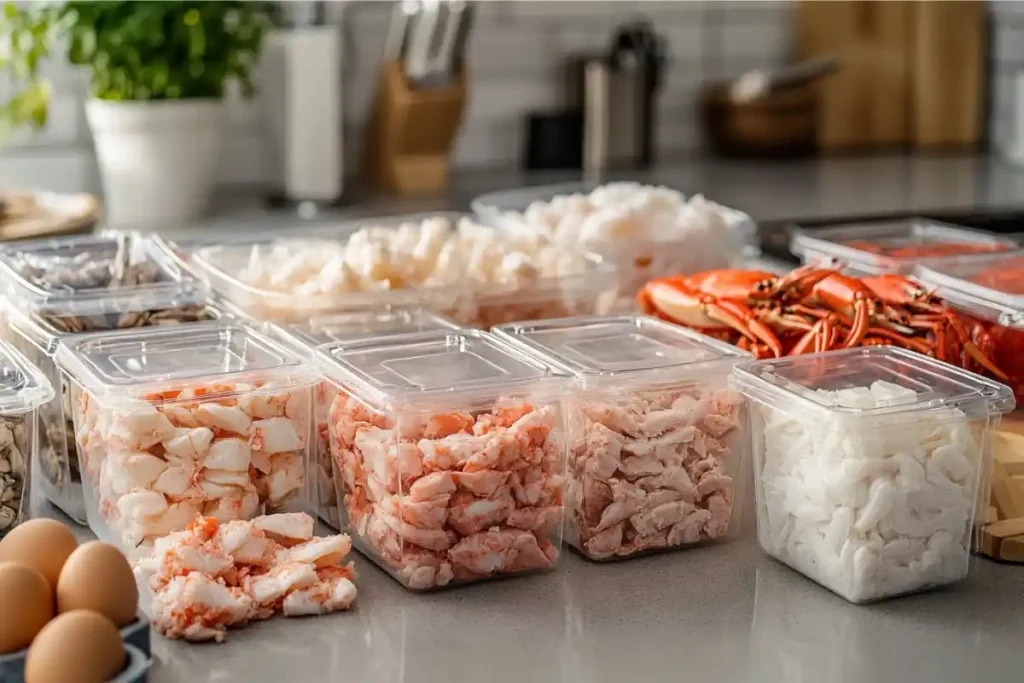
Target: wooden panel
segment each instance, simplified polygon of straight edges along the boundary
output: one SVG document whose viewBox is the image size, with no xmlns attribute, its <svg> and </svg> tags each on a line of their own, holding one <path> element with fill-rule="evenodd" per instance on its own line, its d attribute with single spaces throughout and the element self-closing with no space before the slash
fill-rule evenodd
<svg viewBox="0 0 1024 683">
<path fill-rule="evenodd" d="M 904 146 L 909 140 L 909 112 L 910 64 L 914 2 L 876 2 L 868 0 L 825 2 L 813 0 L 800 0 L 796 13 L 798 51 L 801 59 L 835 51 L 843 61 L 842 71 L 821 83 L 822 103 L 819 127 L 819 146 L 824 150 Z"/>
<path fill-rule="evenodd" d="M 923 0 L 916 3 L 914 65 L 912 93 L 912 143 L 919 148 L 975 147 L 981 139 L 984 60 L 987 49 L 986 8 L 982 0 L 963 0 L 951 1 Z"/>
</svg>

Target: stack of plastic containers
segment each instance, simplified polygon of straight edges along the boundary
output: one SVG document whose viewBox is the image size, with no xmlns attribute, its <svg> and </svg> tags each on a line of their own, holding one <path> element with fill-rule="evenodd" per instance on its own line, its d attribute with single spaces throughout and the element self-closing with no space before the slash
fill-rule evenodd
<svg viewBox="0 0 1024 683">
<path fill-rule="evenodd" d="M 794 228 L 789 249 L 806 264 L 813 263 L 826 259 L 837 259 L 845 263 L 849 272 L 856 275 L 870 275 L 886 273 L 910 274 L 917 265 L 950 256 L 1009 250 L 1017 246 L 1016 240 L 991 233 L 920 218 L 914 218 L 899 221 L 869 222 L 830 226 L 826 228 Z"/>
<path fill-rule="evenodd" d="M 651 278 L 726 267 L 757 251 L 756 224 L 747 214 L 697 198 L 687 199 L 675 191 L 632 183 L 566 183 L 510 190 L 483 195 L 473 200 L 471 207 L 483 222 L 512 234 L 531 234 L 539 232 L 558 241 L 583 244 L 616 265 L 622 295 L 632 296 Z M 585 207 L 594 191 L 615 194 L 600 211 Z M 536 213 L 545 213 L 548 225 L 538 225 Z"/>
<path fill-rule="evenodd" d="M 39 446 L 35 480 L 46 497 L 79 523 L 87 522 L 70 409 L 69 392 L 53 359 L 60 340 L 90 333 L 182 324 L 219 317 L 220 312 L 209 304 L 205 288 L 144 238 L 112 233 L 101 237 L 75 237 L 13 244 L 0 249 L 0 285 L 8 300 L 6 337 L 47 376 L 58 395 L 39 407 L 37 429 Z"/>
<path fill-rule="evenodd" d="M 423 309 L 395 309 L 387 311 L 368 311 L 342 312 L 315 317 L 304 323 L 291 325 L 271 324 L 267 326 L 268 334 L 284 343 L 300 355 L 310 358 L 318 346 L 331 343 L 352 342 L 374 337 L 444 330 L 456 330 L 460 327 L 449 320 Z M 314 412 L 317 428 L 309 450 L 310 461 L 307 465 L 309 503 L 322 520 L 335 528 L 340 528 L 331 449 L 326 428 L 334 393 L 332 383 L 323 380 L 314 391 Z"/>
<path fill-rule="evenodd" d="M 307 362 L 269 338 L 249 328 L 229 322 L 210 322 L 180 327 L 154 327 L 130 332 L 87 335 L 64 339 L 57 348 L 56 361 L 71 383 L 70 401 L 83 476 L 87 517 L 91 528 L 102 539 L 119 544 L 125 551 L 148 548 L 155 539 L 183 528 L 201 514 L 223 521 L 247 519 L 266 513 L 306 509 L 305 468 L 311 426 L 312 388 L 317 378 Z"/>
<path fill-rule="evenodd" d="M 355 546 L 410 590 L 429 590 L 453 584 L 550 569 L 558 558 L 563 512 L 565 443 L 562 407 L 568 379 L 504 345 L 486 332 L 467 330 L 374 338 L 363 342 L 326 344 L 316 351 L 317 364 L 332 388 L 326 423 L 317 427 L 327 432 L 336 459 L 336 479 L 341 527 L 351 534 Z"/>
<path fill-rule="evenodd" d="M 34 475 L 31 464 L 35 458 L 36 440 L 35 435 L 37 409 L 53 399 L 54 391 L 46 377 L 11 346 L 0 341 L 0 537 L 31 515 L 33 502 L 31 479 Z"/>
<path fill-rule="evenodd" d="M 481 226 L 469 226 L 480 240 L 472 244 L 459 242 L 461 214 L 418 215 L 374 218 L 329 228 L 311 230 L 296 238 L 262 237 L 248 241 L 237 240 L 198 247 L 191 255 L 190 264 L 217 294 L 256 320 L 291 322 L 338 310 L 380 310 L 390 308 L 423 307 L 442 314 L 464 325 L 486 328 L 501 322 L 604 312 L 614 304 L 617 284 L 615 268 L 601 257 L 572 246 L 529 243 L 535 254 L 526 256 L 524 244 L 503 250 L 496 240 L 509 239 Z M 484 271 L 502 273 L 496 281 L 483 277 Z M 487 233 L 495 236 L 495 242 L 484 244 Z M 574 266 L 562 274 L 561 266 L 571 262 Z"/>
<path fill-rule="evenodd" d="M 959 581 L 967 575 L 979 488 L 990 460 L 991 432 L 1015 403 L 1011 391 L 1005 386 L 913 352 L 893 347 L 877 347 L 750 363 L 734 369 L 734 385 L 751 400 L 754 473 L 759 543 L 766 552 L 850 601 L 869 602 Z"/>
<path fill-rule="evenodd" d="M 744 397 L 727 386 L 733 366 L 750 357 L 735 347 L 653 318 L 626 316 L 574 318 L 497 327 L 494 334 L 575 379 L 575 390 L 567 402 L 568 446 L 567 541 L 585 556 L 595 560 L 623 559 L 647 552 L 674 549 L 736 536 L 743 499 L 749 438 Z"/>
</svg>

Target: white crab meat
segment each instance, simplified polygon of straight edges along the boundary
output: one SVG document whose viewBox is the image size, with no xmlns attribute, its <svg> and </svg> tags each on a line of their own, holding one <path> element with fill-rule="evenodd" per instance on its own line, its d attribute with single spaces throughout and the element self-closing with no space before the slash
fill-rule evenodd
<svg viewBox="0 0 1024 683">
<path fill-rule="evenodd" d="M 245 440 L 238 438 L 226 438 L 215 441 L 201 463 L 206 468 L 243 472 L 247 471 L 251 461 L 251 454 L 249 446 Z"/>
<path fill-rule="evenodd" d="M 325 537 L 317 537 L 288 549 L 281 554 L 284 562 L 300 562 L 311 563 L 317 566 L 337 566 L 351 550 L 352 545 L 350 537 L 344 534 Z"/>
<path fill-rule="evenodd" d="M 210 450 L 214 435 L 213 431 L 205 426 L 195 428 L 177 428 L 175 437 L 162 443 L 167 454 L 178 458 L 196 460 L 201 459 Z"/>
<path fill-rule="evenodd" d="M 258 605 L 265 606 L 275 602 L 294 589 L 311 586 L 317 583 L 318 578 L 312 564 L 290 562 L 278 565 L 266 573 L 247 579 L 245 586 L 246 591 Z"/>
<path fill-rule="evenodd" d="M 310 540 L 313 536 L 314 521 L 312 517 L 304 513 L 280 513 L 278 514 L 260 516 L 251 521 L 254 526 L 264 532 L 267 536 L 284 545 L 289 546 Z"/>
<path fill-rule="evenodd" d="M 260 507 L 259 494 L 254 490 L 240 490 L 235 487 L 231 487 L 231 492 L 205 504 L 202 511 L 203 516 L 213 517 L 219 522 L 226 522 L 250 519 L 259 513 Z"/>
<path fill-rule="evenodd" d="M 130 409 L 113 411 L 110 427 L 108 433 L 108 438 L 116 442 L 122 443 L 131 448 L 144 449 L 166 440 L 173 438 L 176 434 L 176 429 L 167 417 L 148 404 L 144 404 Z"/>
<path fill-rule="evenodd" d="M 155 630 L 168 637 L 178 637 L 193 641 L 212 640 L 222 641 L 227 628 L 247 621 L 253 614 L 252 599 L 241 590 L 229 588 L 198 572 L 191 572 L 186 576 L 173 578 L 162 591 L 157 592 L 153 599 L 151 620 Z"/>
<path fill-rule="evenodd" d="M 268 564 L 273 558 L 273 543 L 249 521 L 237 520 L 221 524 L 214 538 L 215 543 L 225 552 L 232 556 L 235 562 L 244 564 L 263 565 Z"/>
<path fill-rule="evenodd" d="M 286 616 L 314 616 L 348 609 L 357 598 L 357 588 L 349 579 L 339 578 L 326 582 L 321 582 L 314 586 L 293 591 L 285 599 L 283 603 L 283 611 Z"/>
<path fill-rule="evenodd" d="M 267 390 L 271 388 L 268 384 L 257 391 L 240 395 L 238 399 L 238 407 L 240 408 L 254 419 L 265 419 L 284 415 L 285 405 L 289 397 L 288 393 L 276 393 Z"/>
<path fill-rule="evenodd" d="M 236 406 L 225 406 L 210 401 L 199 405 L 195 411 L 196 418 L 202 425 L 223 430 L 241 435 L 247 435 L 252 420 L 242 409 Z"/>
<path fill-rule="evenodd" d="M 173 466 L 165 469 L 153 483 L 151 487 L 153 491 L 172 496 L 180 496 L 185 494 L 191 487 L 193 483 L 194 467 L 178 466 Z"/>
<path fill-rule="evenodd" d="M 146 486 L 154 482 L 168 467 L 168 463 L 160 458 L 144 452 L 130 453 L 119 462 L 120 473 L 123 477 L 124 491 Z M 108 463 L 116 469 L 115 462 L 112 456 L 104 465 Z"/>
<path fill-rule="evenodd" d="M 155 491 L 139 490 L 127 493 L 117 499 L 117 506 L 120 516 L 127 519 L 139 519 L 159 514 L 167 510 L 168 504 L 164 495 Z"/>
<path fill-rule="evenodd" d="M 265 478 L 266 493 L 268 504 L 278 507 L 284 504 L 301 489 L 304 481 L 303 466 L 303 460 L 300 455 L 289 453 L 280 453 L 271 457 L 272 466 L 271 471 Z"/>
<path fill-rule="evenodd" d="M 200 510 L 200 505 L 197 501 L 185 500 L 168 505 L 167 509 L 157 514 L 146 517 L 143 521 L 143 529 L 147 537 L 159 537 L 185 527 L 199 516 Z"/>
<path fill-rule="evenodd" d="M 250 433 L 249 442 L 253 450 L 262 451 L 269 454 L 284 453 L 298 450 L 303 447 L 303 440 L 298 431 L 294 421 L 284 417 L 275 417 L 253 422 Z"/>
<path fill-rule="evenodd" d="M 223 486 L 232 486 L 242 488 L 246 487 L 250 483 L 250 478 L 248 473 L 244 471 L 239 471 L 215 469 L 203 469 L 202 474 L 202 479 L 207 482 Z"/>
</svg>

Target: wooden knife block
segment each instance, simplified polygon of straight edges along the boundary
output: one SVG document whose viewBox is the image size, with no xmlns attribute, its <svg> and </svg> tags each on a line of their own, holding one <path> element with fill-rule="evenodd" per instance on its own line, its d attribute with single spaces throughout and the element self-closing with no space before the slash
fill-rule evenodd
<svg viewBox="0 0 1024 683">
<path fill-rule="evenodd" d="M 416 89 L 412 86 L 399 62 L 387 62 L 382 67 L 365 147 L 364 170 L 365 178 L 372 187 L 403 196 L 442 193 L 447 186 L 451 156 L 467 98 L 466 73 L 463 66 L 450 85 L 437 88 Z"/>
</svg>

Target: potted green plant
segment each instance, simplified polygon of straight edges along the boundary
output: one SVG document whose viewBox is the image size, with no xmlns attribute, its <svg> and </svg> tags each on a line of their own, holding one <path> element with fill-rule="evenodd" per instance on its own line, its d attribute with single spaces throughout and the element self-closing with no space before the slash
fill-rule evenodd
<svg viewBox="0 0 1024 683">
<path fill-rule="evenodd" d="M 90 90 L 85 112 L 94 140 L 104 193 L 106 217 L 109 224 L 157 227 L 180 224 L 203 213 L 207 207 L 219 161 L 225 89 L 230 80 L 237 80 L 246 96 L 253 94 L 252 73 L 258 61 L 264 37 L 277 17 L 277 5 L 267 2 L 223 1 L 215 2 L 78 1 L 58 3 L 5 3 L 0 21 L 0 71 L 8 72 L 21 89 L 0 106 L 0 137 L 21 125 L 45 126 L 51 86 L 40 73 L 41 62 L 60 46 L 68 63 L 88 69 Z"/>
</svg>

